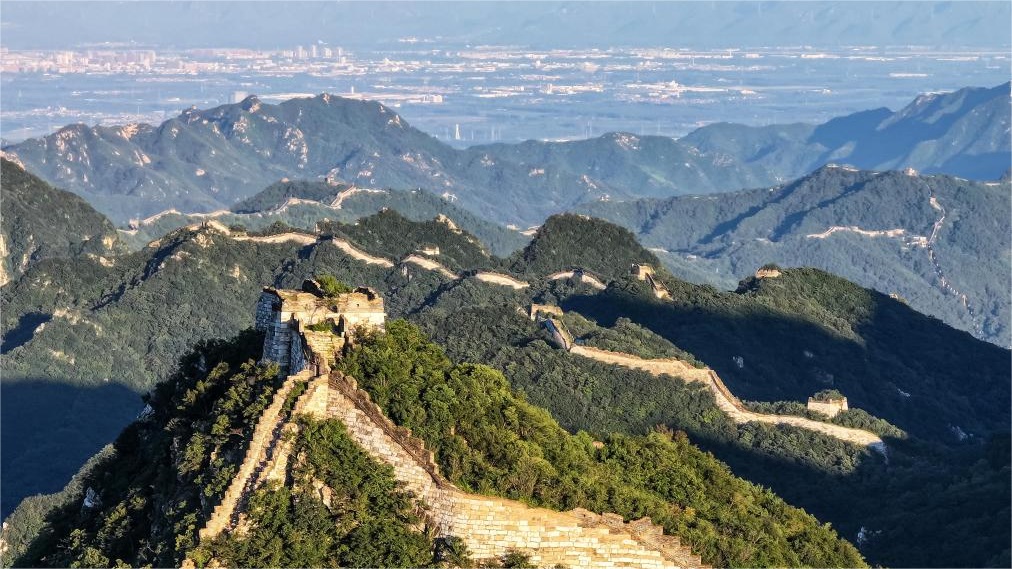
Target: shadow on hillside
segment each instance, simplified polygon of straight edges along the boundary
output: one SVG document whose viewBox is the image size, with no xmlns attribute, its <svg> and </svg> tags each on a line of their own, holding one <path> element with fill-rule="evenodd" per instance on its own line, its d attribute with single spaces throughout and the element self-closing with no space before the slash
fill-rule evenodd
<svg viewBox="0 0 1012 569">
<path fill-rule="evenodd" d="M 852 407 L 861 408 L 923 439 L 952 444 L 957 442 L 956 428 L 979 435 L 1009 431 L 1010 366 L 1009 352 L 918 313 L 879 294 L 871 320 L 858 328 L 861 339 L 846 337 L 802 319 L 754 307 L 726 308 L 733 303 L 707 305 L 652 302 L 630 294 L 609 294 L 574 296 L 562 303 L 565 310 L 575 310 L 605 326 L 611 326 L 621 316 L 653 331 L 715 369 L 732 391 L 741 399 L 767 401 L 787 400 L 802 401 L 820 389 L 835 388 L 846 394 Z"/>
<path fill-rule="evenodd" d="M 24 497 L 39 493 L 51 493 L 61 490 L 84 462 L 112 440 L 141 410 L 143 405 L 138 394 L 118 384 L 106 384 L 92 389 L 46 380 L 25 379 L 0 384 L 0 467 L 2 474 L 0 493 L 0 515 L 7 517 Z"/>
<path fill-rule="evenodd" d="M 980 460 L 980 448 L 962 448 L 950 451 L 932 450 L 917 442 L 887 440 L 890 450 L 890 463 L 885 463 L 873 453 L 861 460 L 856 468 L 844 475 L 828 472 L 795 460 L 741 447 L 733 443 L 701 439 L 690 434 L 690 440 L 702 449 L 711 452 L 730 467 L 733 474 L 770 489 L 791 505 L 802 508 L 823 523 L 830 522 L 840 536 L 857 545 L 872 565 L 927 567 L 966 566 L 1006 566 L 1001 559 L 1008 557 L 1007 536 L 1012 527 L 1009 516 L 1008 459 L 989 465 Z M 863 528 L 868 541 L 863 544 L 859 535 Z M 999 441 L 990 441 L 984 447 L 1003 444 Z"/>
<path fill-rule="evenodd" d="M 691 442 L 726 463 L 736 475 L 772 490 L 786 501 L 833 525 L 842 537 L 856 543 L 863 527 L 866 531 L 862 551 L 871 563 L 889 566 L 1000 566 L 1009 553 L 1002 548 L 1012 527 L 1008 513 L 1008 453 L 994 459 L 988 449 L 1008 440 L 1008 352 L 941 324 L 885 297 L 878 299 L 870 321 L 857 329 L 863 341 L 835 334 L 821 326 L 767 310 L 697 297 L 698 305 L 663 303 L 611 291 L 603 294 L 571 297 L 561 303 L 564 309 L 577 311 L 609 327 L 622 316 L 661 335 L 716 369 L 731 389 L 745 399 L 802 401 L 820 388 L 837 387 L 850 397 L 853 404 L 923 437 L 905 440 L 887 439 L 888 462 L 874 451 L 843 450 L 834 440 L 799 429 L 748 424 L 733 432 L 707 429 L 695 422 L 679 425 L 676 408 L 657 420 L 672 428 L 686 431 Z M 960 443 L 949 424 L 979 427 L 978 435 Z M 569 431 L 585 428 L 578 417 L 570 417 Z M 910 391 L 910 398 L 897 394 L 897 383 Z M 777 429 L 775 437 L 756 433 L 766 429 Z M 832 383 L 821 384 L 827 373 L 834 373 Z M 736 355 L 745 359 L 742 368 L 733 360 Z M 971 555 L 965 543 L 974 542 Z"/>
<path fill-rule="evenodd" d="M 31 340 L 39 326 L 52 320 L 52 315 L 40 312 L 28 312 L 20 317 L 17 324 L 10 330 L 3 335 L 2 341 L 0 341 L 0 354 L 5 354 L 18 347 L 25 344 Z"/>
</svg>

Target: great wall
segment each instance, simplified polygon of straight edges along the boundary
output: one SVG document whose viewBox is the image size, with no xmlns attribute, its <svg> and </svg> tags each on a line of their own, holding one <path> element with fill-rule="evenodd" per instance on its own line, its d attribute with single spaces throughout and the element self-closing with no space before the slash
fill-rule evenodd
<svg viewBox="0 0 1012 569">
<path fill-rule="evenodd" d="M 516 501 L 464 492 L 445 479 L 423 441 L 392 422 L 351 377 L 330 370 L 330 365 L 340 352 L 332 349 L 350 340 L 353 326 L 383 327 L 383 299 L 373 291 L 361 288 L 333 299 L 320 296 L 311 284 L 299 292 L 266 288 L 256 309 L 256 327 L 265 333 L 264 360 L 274 361 L 289 374 L 256 424 L 250 445 L 234 479 L 199 534 L 201 540 L 210 540 L 224 532 L 244 532 L 243 509 L 251 493 L 266 481 L 287 479 L 292 439 L 283 435 L 298 429 L 294 419 L 300 414 L 341 420 L 351 438 L 372 457 L 393 467 L 395 478 L 423 505 L 425 522 L 437 537 L 458 537 L 476 561 L 497 558 L 511 551 L 524 551 L 537 566 L 666 568 L 709 567 L 675 536 L 667 535 L 647 518 L 626 522 L 620 515 L 595 513 L 582 509 L 562 512 L 532 507 Z M 315 349 L 321 340 L 311 336 L 320 323 L 330 323 L 332 332 L 315 332 L 334 336 L 322 352 Z M 306 386 L 289 413 L 284 413 L 284 403 L 299 383 Z M 194 566 L 191 559 L 183 566 Z"/>
<path fill-rule="evenodd" d="M 665 375 L 705 384 L 714 396 L 717 406 L 736 423 L 758 422 L 789 425 L 821 433 L 856 445 L 867 446 L 885 454 L 886 446 L 879 436 L 871 432 L 815 420 L 800 416 L 757 413 L 749 410 L 730 391 L 716 372 L 708 367 L 698 368 L 687 362 L 672 358 L 666 359 L 645 359 L 631 354 L 609 351 L 578 344 L 562 321 L 563 312 L 556 306 L 532 304 L 529 312 L 531 319 L 539 321 L 557 346 L 572 354 L 607 364 L 644 371 L 655 376 Z M 841 401 L 820 402 L 810 398 L 807 407 L 831 418 L 841 411 L 847 409 L 846 398 Z M 642 265 L 633 265 L 632 273 L 650 284 L 658 298 L 668 298 L 667 290 L 653 280 L 652 271 L 645 271 Z"/>
<path fill-rule="evenodd" d="M 604 363 L 644 371 L 656 376 L 665 375 L 681 378 L 686 381 L 704 383 L 713 394 L 718 407 L 737 423 L 757 422 L 789 425 L 817 432 L 851 443 L 884 451 L 885 445 L 881 438 L 873 433 L 867 431 L 814 420 L 794 415 L 780 415 L 759 413 L 748 410 L 729 390 L 715 371 L 709 368 L 696 368 L 685 362 L 675 359 L 644 359 L 629 354 L 607 351 L 587 346 L 573 345 L 569 348 L 570 353 Z M 809 408 L 816 409 L 815 404 L 809 404 Z"/>
<path fill-rule="evenodd" d="M 382 328 L 386 317 L 382 298 L 377 292 L 363 288 L 328 299 L 316 283 L 308 280 L 302 292 L 265 288 L 256 310 L 256 327 L 265 333 L 263 359 L 276 362 L 286 378 L 255 426 L 244 458 L 221 500 L 198 533 L 201 540 L 210 540 L 225 532 L 244 532 L 246 523 L 242 514 L 252 492 L 268 481 L 287 480 L 292 442 L 299 415 L 340 419 L 353 440 L 371 456 L 393 467 L 395 478 L 423 505 L 425 523 L 437 537 L 459 537 L 475 559 L 493 559 L 512 551 L 523 551 L 538 566 L 561 565 L 576 567 L 706 567 L 698 556 L 647 518 L 628 522 L 614 514 L 599 514 L 579 509 L 563 512 L 531 507 L 520 502 L 464 492 L 445 479 L 423 441 L 391 422 L 353 378 L 331 371 L 331 364 L 339 357 L 356 327 Z M 714 370 L 673 358 L 650 359 L 578 344 L 563 323 L 563 312 L 557 305 L 531 304 L 528 316 L 549 330 L 554 342 L 571 354 L 602 363 L 705 384 L 721 410 L 737 423 L 758 422 L 796 426 L 885 452 L 884 442 L 873 433 L 798 416 L 765 414 L 748 410 L 729 390 Z M 530 284 L 501 273 L 479 271 L 471 274 L 478 280 L 521 290 Z M 343 240 L 333 240 L 338 249 L 364 262 L 393 268 L 393 261 L 365 253 Z M 463 279 L 432 259 L 412 254 L 401 260 L 452 279 Z M 652 268 L 634 264 L 632 274 L 649 284 L 658 298 L 667 298 L 667 290 L 653 278 Z M 574 279 L 599 289 L 603 282 L 578 269 L 549 275 L 549 280 Z M 271 243 L 284 242 L 307 243 L 305 234 L 283 234 L 253 239 Z M 305 388 L 288 412 L 283 404 L 297 387 Z M 840 403 L 829 401 L 822 410 L 832 417 Z M 318 480 L 315 487 L 326 504 L 327 490 Z"/>
<path fill-rule="evenodd" d="M 655 375 L 667 375 L 705 383 L 713 394 L 719 408 L 737 423 L 757 422 L 788 425 L 821 433 L 849 443 L 870 447 L 884 453 L 887 449 L 880 437 L 871 432 L 793 415 L 780 415 L 759 413 L 748 410 L 728 389 L 715 371 L 707 367 L 701 371 L 684 362 L 673 360 L 646 360 L 630 354 L 604 351 L 578 345 L 558 319 L 541 319 L 558 346 L 576 355 L 618 366 L 642 370 Z M 399 264 L 403 266 L 410 264 L 452 280 L 462 280 L 470 276 L 479 281 L 508 287 L 517 290 L 528 288 L 530 283 L 502 273 L 481 270 L 456 274 L 437 261 L 418 254 L 409 254 L 398 263 L 386 258 L 371 255 L 355 247 L 346 240 L 338 238 L 321 240 L 303 233 L 284 233 L 268 236 L 249 236 L 235 235 L 221 223 L 212 220 L 204 225 L 233 238 L 270 243 L 289 241 L 304 245 L 329 241 L 350 256 L 365 263 L 391 268 Z M 655 297 L 661 300 L 670 299 L 670 293 L 654 275 L 654 270 L 650 265 L 634 264 L 629 274 L 649 285 Z M 602 280 L 583 269 L 577 268 L 548 275 L 547 280 L 569 279 L 586 284 L 598 290 L 606 288 Z M 761 269 L 755 274 L 761 278 L 779 278 L 780 270 Z M 830 416 L 836 415 L 831 409 L 809 404 L 809 408 Z M 436 220 L 449 226 L 452 230 L 459 231 L 446 216 Z"/>
</svg>

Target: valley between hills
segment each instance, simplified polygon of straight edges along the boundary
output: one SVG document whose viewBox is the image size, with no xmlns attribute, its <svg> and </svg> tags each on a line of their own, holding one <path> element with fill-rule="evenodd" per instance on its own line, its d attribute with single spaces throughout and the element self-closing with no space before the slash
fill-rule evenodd
<svg viewBox="0 0 1012 569">
<path fill-rule="evenodd" d="M 871 110 L 812 125 L 709 125 L 679 140 L 614 133 L 583 141 L 500 144 L 454 149 L 415 129 L 387 106 L 326 95 L 269 105 L 254 97 L 208 110 L 191 109 L 160 125 L 68 128 L 3 149 L 0 290 L 3 505 L 2 566 L 641 566 L 1006 566 L 1009 562 L 1010 305 L 1005 285 L 1011 274 L 1008 85 L 920 96 L 901 111 Z"/>
<path fill-rule="evenodd" d="M 4 490 L 31 493 L 41 479 L 32 465 L 41 456 L 65 456 L 62 474 L 48 462 L 52 489 L 141 411 L 137 395 L 145 392 L 157 419 L 146 412 L 60 493 L 26 500 L 9 519 L 16 532 L 4 538 L 21 555 L 56 554 L 41 563 L 60 564 L 88 554 L 92 562 L 179 563 L 226 487 L 257 430 L 257 411 L 275 384 L 269 369 L 238 368 L 246 357 L 260 357 L 248 326 L 262 285 L 297 288 L 304 279 L 325 274 L 379 291 L 396 336 L 374 341 L 417 342 L 440 352 L 449 366 L 478 362 L 500 374 L 497 387 L 555 426 L 548 430 L 612 444 L 579 459 L 588 478 L 565 483 L 566 495 L 551 494 L 552 480 L 575 467 L 533 432 L 516 427 L 531 459 L 506 458 L 489 434 L 513 424 L 487 425 L 461 437 L 481 447 L 493 478 L 482 479 L 458 462 L 455 438 L 426 426 L 433 408 L 422 375 L 395 389 L 376 370 L 417 369 L 411 350 L 349 352 L 335 364 L 357 379 L 392 422 L 420 434 L 435 454 L 440 473 L 465 489 L 542 507 L 616 514 L 629 521 L 647 515 L 707 565 L 779 564 L 923 563 L 906 546 L 936 532 L 960 532 L 982 544 L 975 562 L 986 564 L 1001 558 L 999 515 L 977 501 L 1001 491 L 1004 466 L 1001 454 L 1008 353 L 915 312 L 901 301 L 812 269 L 781 269 L 778 276 L 744 279 L 736 293 L 688 283 L 673 276 L 626 229 L 578 214 L 550 217 L 519 252 L 500 259 L 449 216 L 413 222 L 390 209 L 349 223 L 330 222 L 314 232 L 273 225 L 262 231 L 234 228 L 212 218 L 174 230 L 138 251 L 78 249 L 35 261 L 3 289 L 5 341 L 14 336 L 18 343 L 4 347 L 4 443 L 12 451 Z M 797 537 L 746 548 L 742 539 L 761 528 L 706 497 L 714 486 L 684 486 L 704 464 L 735 487 L 748 481 L 770 489 L 763 511 L 783 512 L 781 498 L 839 529 L 830 535 L 805 520 Z M 631 443 L 681 447 L 681 481 L 659 496 L 656 475 L 643 479 L 635 501 L 594 501 L 587 492 L 620 463 L 606 457 Z M 215 387 L 196 408 L 196 431 L 159 442 L 141 433 L 173 418 L 170 390 L 193 390 L 195 383 Z M 208 554 L 258 564 L 307 562 L 315 557 L 273 558 L 255 542 L 228 540 Z M 828 387 L 847 395 L 851 408 L 828 421 L 798 403 Z M 138 443 L 153 463 L 180 472 L 182 484 L 163 488 L 121 450 Z M 561 314 L 547 315 L 573 340 L 567 352 L 530 313 L 531 305 L 560 306 Z M 255 523 L 271 527 L 255 505 L 312 487 L 295 484 L 249 496 Z M 412 564 L 436 549 L 416 540 L 409 524 L 387 545 L 412 543 Z M 45 545 L 69 524 L 83 531 L 78 549 Z M 109 542 L 110 515 L 121 508 L 133 528 Z M 955 562 L 966 557 L 942 538 L 927 555 Z M 179 516 L 171 528 L 153 524 L 155 513 L 172 502 Z M 163 446 L 173 440 L 202 445 L 189 460 Z M 62 386 L 32 379 L 43 360 L 47 376 L 61 378 Z M 337 428 L 299 423 L 304 431 L 339 436 Z M 93 349 L 95 339 L 117 348 L 114 361 Z M 674 500 L 681 513 L 672 519 L 653 507 Z M 896 492 L 926 484 L 943 489 L 931 495 Z M 101 497 L 102 506 L 80 509 L 89 489 Z M 814 542 L 823 557 L 806 557 L 797 544 Z M 633 265 L 655 268 L 642 280 L 629 270 Z M 220 391 L 229 385 L 249 385 L 266 391 Z M 643 432 L 675 432 L 667 444 Z M 59 438 L 57 432 L 87 433 L 88 439 Z M 332 492 L 350 491 L 324 473 Z M 861 441 L 833 434 L 873 432 Z M 171 360 L 196 348 L 181 368 Z M 308 520 L 293 509 L 288 525 Z M 739 491 L 752 496 L 761 486 L 744 486 Z M 865 445 L 883 440 L 884 454 Z M 384 362 L 394 352 L 410 360 Z M 193 502 L 192 491 L 212 497 Z M 765 423 L 755 417 L 789 417 Z"/>
</svg>

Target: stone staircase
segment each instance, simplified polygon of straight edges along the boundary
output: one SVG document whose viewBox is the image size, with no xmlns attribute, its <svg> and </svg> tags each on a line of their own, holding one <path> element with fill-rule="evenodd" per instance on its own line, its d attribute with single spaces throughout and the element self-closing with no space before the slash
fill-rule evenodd
<svg viewBox="0 0 1012 569">
<path fill-rule="evenodd" d="M 308 382 L 306 390 L 297 398 L 290 415 L 289 421 L 284 423 L 284 431 L 277 448 L 264 468 L 260 482 L 275 481 L 282 483 L 286 483 L 289 460 L 294 442 L 294 437 L 285 437 L 289 433 L 293 435 L 297 433 L 299 427 L 291 419 L 299 415 L 307 415 L 317 418 L 326 418 L 326 404 L 320 404 L 320 390 L 325 390 L 328 382 L 328 375 L 321 375 L 313 378 Z M 324 392 L 323 397 L 327 397 Z"/>
<path fill-rule="evenodd" d="M 513 549 L 530 554 L 530 561 L 540 566 L 565 565 L 571 567 L 609 568 L 614 567 L 662 568 L 707 566 L 674 536 L 665 536 L 662 528 L 646 518 L 627 523 L 616 514 L 599 515 L 585 510 L 562 512 L 529 506 L 520 502 L 463 492 L 441 476 L 432 454 L 409 430 L 394 425 L 352 378 L 334 372 L 328 384 L 327 415 L 342 421 L 353 440 L 369 454 L 393 467 L 395 478 L 426 507 L 426 518 L 439 536 L 454 536 L 462 539 L 475 560 L 496 558 Z"/>
<path fill-rule="evenodd" d="M 199 532 L 200 540 L 212 539 L 223 531 L 232 529 L 238 521 L 238 515 L 244 507 L 251 491 L 273 455 L 281 436 L 285 421 L 282 415 L 282 409 L 288 394 L 297 382 L 306 381 L 311 377 L 311 373 L 307 370 L 287 378 L 275 394 L 270 404 L 258 420 L 244 458 L 236 474 L 226 491 L 220 503 L 214 508 L 205 525 Z"/>
</svg>

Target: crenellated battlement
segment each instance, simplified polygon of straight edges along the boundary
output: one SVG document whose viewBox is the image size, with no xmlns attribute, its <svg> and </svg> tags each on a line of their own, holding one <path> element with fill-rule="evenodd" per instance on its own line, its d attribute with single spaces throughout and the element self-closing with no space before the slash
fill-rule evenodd
<svg viewBox="0 0 1012 569">
<path fill-rule="evenodd" d="M 360 287 L 351 292 L 330 296 L 325 296 L 318 283 L 307 279 L 301 291 L 265 287 L 257 304 L 255 314 L 255 328 L 265 333 L 263 360 L 277 362 L 282 375 L 295 374 L 312 364 L 319 374 L 330 368 L 330 363 L 351 338 L 352 332 L 357 329 L 383 329 L 386 320 L 383 297 L 371 288 Z"/>
</svg>

